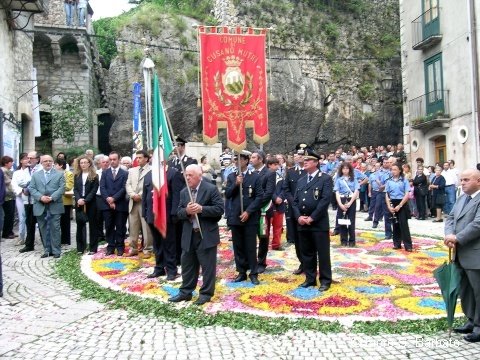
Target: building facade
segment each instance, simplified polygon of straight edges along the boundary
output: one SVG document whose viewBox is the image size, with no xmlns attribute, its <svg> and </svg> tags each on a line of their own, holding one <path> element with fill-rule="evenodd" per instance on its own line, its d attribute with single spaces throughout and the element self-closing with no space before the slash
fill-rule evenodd
<svg viewBox="0 0 480 360">
<path fill-rule="evenodd" d="M 479 156 L 478 67 L 479 60 L 478 41 L 479 30 L 474 25 L 480 13 L 480 2 L 473 0 L 450 1 L 446 0 L 400 0 L 400 12 L 403 98 L 404 102 L 404 142 L 413 164 L 418 157 L 424 158 L 426 166 L 454 159 L 459 170 L 474 167 L 480 161 Z"/>
</svg>

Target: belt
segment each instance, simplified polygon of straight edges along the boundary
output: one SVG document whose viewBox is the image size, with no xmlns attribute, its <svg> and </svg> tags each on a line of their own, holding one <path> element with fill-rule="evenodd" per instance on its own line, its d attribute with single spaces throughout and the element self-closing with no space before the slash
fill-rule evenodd
<svg viewBox="0 0 480 360">
<path fill-rule="evenodd" d="M 450 185 L 445 185 L 445 187 L 450 187 L 455 185 L 452 184 Z"/>
<path fill-rule="evenodd" d="M 345 195 L 340 195 L 340 198 L 348 198 L 346 199 L 351 198 L 351 196 Z"/>
<path fill-rule="evenodd" d="M 193 228 L 193 232 L 198 233 L 200 232 L 200 228 Z"/>
</svg>

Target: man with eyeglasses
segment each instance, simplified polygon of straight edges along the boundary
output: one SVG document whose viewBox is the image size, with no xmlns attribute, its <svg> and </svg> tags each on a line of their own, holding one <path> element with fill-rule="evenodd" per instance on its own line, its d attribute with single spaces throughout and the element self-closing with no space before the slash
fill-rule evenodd
<svg viewBox="0 0 480 360">
<path fill-rule="evenodd" d="M 33 199 L 28 189 L 28 184 L 29 186 L 31 180 L 31 176 L 37 171 L 41 170 L 43 166 L 39 165 L 40 153 L 33 151 L 28 153 L 27 157 L 28 159 L 28 166 L 25 171 L 24 181 L 26 181 L 23 190 L 23 194 L 28 197 L 27 205 L 25 203 L 25 213 L 26 233 L 25 246 L 19 250 L 20 253 L 29 252 L 34 250 L 35 235 L 36 227 L 36 219 L 33 213 Z"/>
<path fill-rule="evenodd" d="M 52 255 L 55 258 L 59 258 L 61 251 L 61 240 L 60 217 L 64 212 L 62 196 L 65 190 L 65 179 L 63 173 L 55 170 L 53 166 L 53 158 L 49 155 L 43 155 L 41 159 L 42 170 L 36 171 L 32 176 L 28 189 L 34 201 L 33 208 L 33 213 L 37 219 L 42 237 L 44 249 L 44 253 L 40 258 L 46 258 Z"/>
</svg>

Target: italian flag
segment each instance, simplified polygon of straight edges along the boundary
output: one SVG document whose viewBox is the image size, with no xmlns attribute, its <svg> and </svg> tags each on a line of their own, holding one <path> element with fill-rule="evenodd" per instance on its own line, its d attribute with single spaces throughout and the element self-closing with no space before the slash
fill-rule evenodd
<svg viewBox="0 0 480 360">
<path fill-rule="evenodd" d="M 166 163 L 169 156 L 173 149 L 173 143 L 166 120 L 163 106 L 161 98 L 161 93 L 157 74 L 155 73 L 153 83 L 153 93 L 152 140 L 153 150 L 152 169 L 152 179 L 154 188 L 153 201 L 154 224 L 164 238 L 166 237 L 167 225 L 167 214 L 166 201 L 168 193 L 166 170 Z"/>
</svg>

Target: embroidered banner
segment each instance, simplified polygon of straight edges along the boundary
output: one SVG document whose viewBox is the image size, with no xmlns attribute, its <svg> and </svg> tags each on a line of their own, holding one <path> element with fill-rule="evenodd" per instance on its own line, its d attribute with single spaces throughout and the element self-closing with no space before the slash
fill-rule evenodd
<svg viewBox="0 0 480 360">
<path fill-rule="evenodd" d="M 246 128 L 253 128 L 253 137 L 255 142 L 263 144 L 269 140 L 266 73 L 265 58 L 265 44 L 266 30 L 259 30 L 239 28 L 233 29 L 225 27 L 199 27 L 199 32 L 203 121 L 203 142 L 210 144 L 218 141 L 218 128 L 227 128 L 227 146 L 237 151 L 245 150 L 246 144 Z"/>
</svg>

